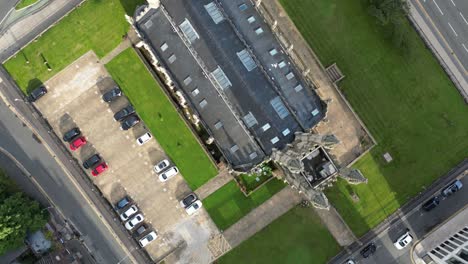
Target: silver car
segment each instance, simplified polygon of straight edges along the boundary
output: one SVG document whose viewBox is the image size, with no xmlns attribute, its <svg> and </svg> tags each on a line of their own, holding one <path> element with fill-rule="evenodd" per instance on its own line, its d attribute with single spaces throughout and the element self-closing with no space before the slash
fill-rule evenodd
<svg viewBox="0 0 468 264">
<path fill-rule="evenodd" d="M 140 223 L 143 222 L 144 218 L 142 214 L 137 214 L 137 215 L 130 219 L 125 225 L 125 226 L 127 230 L 131 230 Z"/>
</svg>

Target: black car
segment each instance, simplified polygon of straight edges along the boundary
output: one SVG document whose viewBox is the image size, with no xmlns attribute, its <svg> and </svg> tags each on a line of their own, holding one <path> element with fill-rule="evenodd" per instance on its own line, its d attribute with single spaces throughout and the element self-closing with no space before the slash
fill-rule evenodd
<svg viewBox="0 0 468 264">
<path fill-rule="evenodd" d="M 69 142 L 71 141 L 78 136 L 81 135 L 81 132 L 79 128 L 76 127 L 68 131 L 63 135 L 63 139 L 65 142 Z"/>
<path fill-rule="evenodd" d="M 135 230 L 133 234 L 135 238 L 136 237 L 139 237 L 145 233 L 148 229 L 148 225 L 144 223 L 142 224 Z"/>
<path fill-rule="evenodd" d="M 86 169 L 92 168 L 95 165 L 101 161 L 101 157 L 97 154 L 94 154 L 94 155 L 90 157 L 83 162 L 83 167 Z"/>
<path fill-rule="evenodd" d="M 111 90 L 105 93 L 102 97 L 102 99 L 106 102 L 111 102 L 118 97 L 119 97 L 123 94 L 122 93 L 121 89 L 117 86 Z"/>
<path fill-rule="evenodd" d="M 184 208 L 188 207 L 189 206 L 197 200 L 198 200 L 198 199 L 195 193 L 192 193 L 188 195 L 180 201 L 180 205 Z"/>
<path fill-rule="evenodd" d="M 116 203 L 115 209 L 118 210 L 125 208 L 125 207 L 131 203 L 130 197 L 126 196 L 124 197 Z"/>
<path fill-rule="evenodd" d="M 360 252 L 360 253 L 363 258 L 367 258 L 373 254 L 376 250 L 376 247 L 374 243 L 370 243 L 370 244 L 363 248 Z"/>
<path fill-rule="evenodd" d="M 123 130 L 127 130 L 131 128 L 140 122 L 140 120 L 138 116 L 134 115 L 131 115 L 127 117 L 121 122 L 121 129 Z"/>
<path fill-rule="evenodd" d="M 29 102 L 34 102 L 36 101 L 47 93 L 47 88 L 46 90 L 45 86 L 41 86 L 35 89 L 29 94 L 28 99 Z"/>
<path fill-rule="evenodd" d="M 119 121 L 132 114 L 135 113 L 135 110 L 132 105 L 128 105 L 119 111 L 114 115 L 114 119 L 117 121 Z"/>
<path fill-rule="evenodd" d="M 423 210 L 428 211 L 432 210 L 433 209 L 438 206 L 440 202 L 440 198 L 437 196 L 435 196 L 433 197 L 427 201 L 422 205 Z"/>
</svg>

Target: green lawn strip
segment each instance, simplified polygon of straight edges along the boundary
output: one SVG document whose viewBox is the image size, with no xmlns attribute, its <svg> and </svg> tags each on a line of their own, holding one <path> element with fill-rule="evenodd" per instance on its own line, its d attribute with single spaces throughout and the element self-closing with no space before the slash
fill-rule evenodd
<svg viewBox="0 0 468 264">
<path fill-rule="evenodd" d="M 408 28 L 407 43 L 409 51 L 405 53 L 395 48 L 385 35 L 385 31 L 367 12 L 367 1 L 351 0 L 280 0 L 288 13 L 306 40 L 318 55 L 324 65 L 336 62 L 347 77 L 339 83 L 343 92 L 378 142 L 378 145 L 355 165 L 370 180 L 368 185 L 346 187 L 345 182 L 340 182 L 327 191 L 327 195 L 356 234 L 361 235 L 376 225 L 464 158 L 468 147 L 468 109 L 450 80 L 411 26 L 407 23 L 401 26 Z M 391 163 L 387 164 L 381 156 L 388 151 L 394 159 Z M 353 191 L 358 195 L 360 201 L 353 201 L 350 195 Z"/>
<path fill-rule="evenodd" d="M 125 19 L 125 11 L 119 0 L 87 0 L 82 5 L 65 17 L 56 25 L 42 35 L 38 40 L 34 41 L 26 47 L 15 56 L 5 63 L 4 66 L 13 77 L 21 89 L 26 93 L 35 88 L 43 82 L 44 82 L 88 51 L 93 50 L 100 58 L 112 50 L 121 42 L 123 37 L 128 30 L 130 25 Z M 128 8 L 142 3 L 142 0 L 127 0 L 125 6 Z M 50 72 L 44 62 L 46 60 L 52 69 Z"/>
<path fill-rule="evenodd" d="M 241 192 L 234 180 L 225 185 L 209 196 L 205 199 L 203 201 L 204 206 L 219 229 L 225 230 L 235 223 L 252 210 L 260 205 L 270 198 L 275 194 L 285 187 L 285 185 L 281 180 L 273 179 L 247 197 Z"/>
<path fill-rule="evenodd" d="M 136 108 L 137 112 L 167 154 L 178 167 L 190 187 L 195 190 L 217 174 L 217 170 L 192 133 L 178 114 L 176 110 L 133 49 L 129 48 L 110 61 L 106 66 L 108 71 L 123 90 L 125 94 Z"/>
<path fill-rule="evenodd" d="M 269 175 L 264 175 L 246 174 L 241 174 L 239 175 L 240 179 L 246 187 L 248 192 L 253 190 L 269 179 L 269 178 L 273 176 Z M 257 182 L 257 178 L 259 179 Z"/>
<path fill-rule="evenodd" d="M 31 5 L 37 2 L 39 0 L 21 0 L 15 7 L 16 10 L 18 10 Z"/>
<path fill-rule="evenodd" d="M 332 257 L 336 255 L 341 249 L 314 211 L 310 208 L 304 208 L 297 206 L 275 220 L 269 225 L 263 229 L 218 260 L 219 264 L 250 263 L 282 263 L 286 264 L 307 263 L 312 263 L 316 264 L 325 263 Z"/>
</svg>

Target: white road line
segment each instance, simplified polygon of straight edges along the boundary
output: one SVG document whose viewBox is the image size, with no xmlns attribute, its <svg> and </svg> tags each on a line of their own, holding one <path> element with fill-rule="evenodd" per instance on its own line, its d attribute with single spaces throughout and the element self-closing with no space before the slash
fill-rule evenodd
<svg viewBox="0 0 468 264">
<path fill-rule="evenodd" d="M 452 2 L 453 6 L 455 6 L 456 8 L 456 6 L 453 0 L 449 0 Z"/>
<path fill-rule="evenodd" d="M 468 49 L 463 42 L 462 45 L 467 53 L 468 53 Z"/>
<path fill-rule="evenodd" d="M 448 24 L 452 30 L 456 37 L 458 37 L 458 35 L 450 23 L 448 21 Z"/>
<path fill-rule="evenodd" d="M 442 11 L 438 5 L 435 0 L 433 0 L 433 2 L 436 6 L 441 14 L 444 15 Z"/>
<path fill-rule="evenodd" d="M 468 25 L 468 22 L 462 13 L 460 11 L 460 15 L 466 24 Z"/>
</svg>

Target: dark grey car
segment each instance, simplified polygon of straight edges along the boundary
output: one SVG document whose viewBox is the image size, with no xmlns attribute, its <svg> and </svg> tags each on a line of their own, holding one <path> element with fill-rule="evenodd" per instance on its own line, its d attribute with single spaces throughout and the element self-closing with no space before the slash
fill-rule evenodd
<svg viewBox="0 0 468 264">
<path fill-rule="evenodd" d="M 69 142 L 73 140 L 75 138 L 81 134 L 81 132 L 79 128 L 77 127 L 74 128 L 68 131 L 63 135 L 63 139 L 65 142 Z"/>
<path fill-rule="evenodd" d="M 192 193 L 183 198 L 180 202 L 181 207 L 186 208 L 196 201 L 198 200 L 198 199 L 195 193 Z"/>
<path fill-rule="evenodd" d="M 45 86 L 41 86 L 35 89 L 29 94 L 28 99 L 29 102 L 34 102 L 36 101 L 47 93 L 47 88 L 46 90 Z"/>
<path fill-rule="evenodd" d="M 363 258 L 367 258 L 372 255 L 376 251 L 376 247 L 374 243 L 370 243 L 370 244 L 363 248 L 360 252 L 360 253 Z"/>
<path fill-rule="evenodd" d="M 128 105 L 119 111 L 114 115 L 114 119 L 117 121 L 120 121 L 126 117 L 136 112 L 133 106 L 132 105 Z"/>
<path fill-rule="evenodd" d="M 106 102 L 111 102 L 122 95 L 122 93 L 121 89 L 117 86 L 111 90 L 105 93 L 102 97 L 102 99 Z"/>
<path fill-rule="evenodd" d="M 94 155 L 90 157 L 83 162 L 83 167 L 86 169 L 92 168 L 95 165 L 101 161 L 101 157 L 97 154 L 94 154 Z"/>
<path fill-rule="evenodd" d="M 138 116 L 134 115 L 131 115 L 127 117 L 121 122 L 121 129 L 123 130 L 127 130 L 131 128 L 140 122 L 140 120 Z"/>
</svg>

